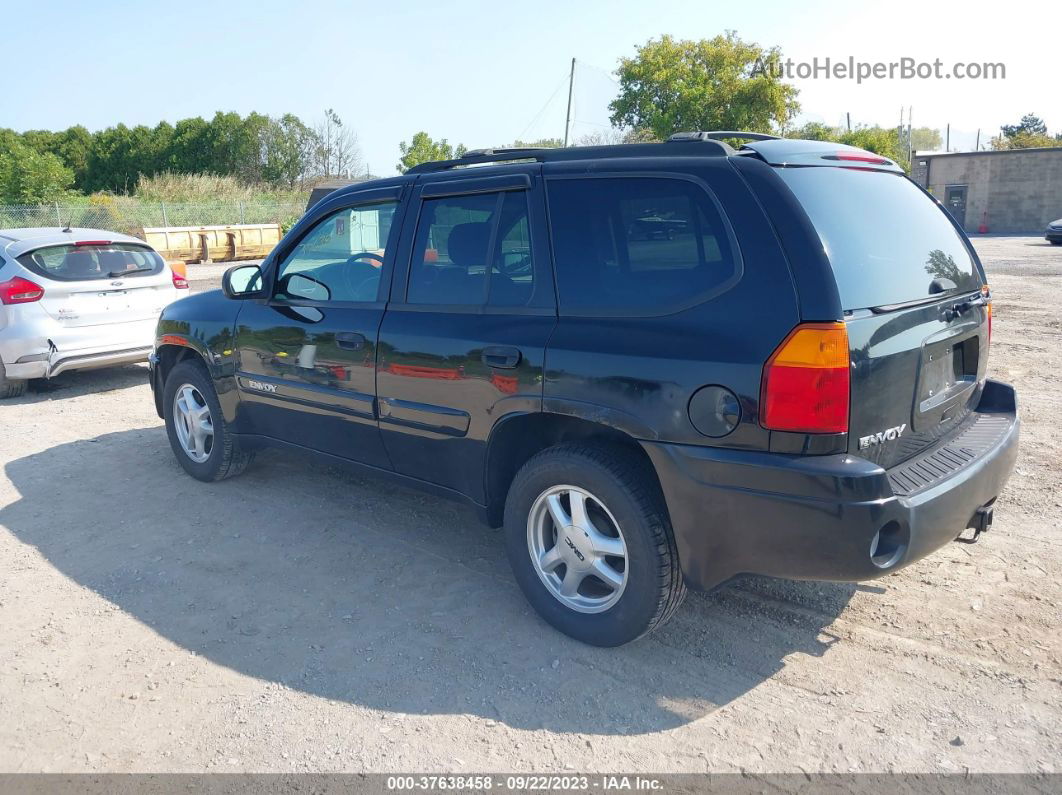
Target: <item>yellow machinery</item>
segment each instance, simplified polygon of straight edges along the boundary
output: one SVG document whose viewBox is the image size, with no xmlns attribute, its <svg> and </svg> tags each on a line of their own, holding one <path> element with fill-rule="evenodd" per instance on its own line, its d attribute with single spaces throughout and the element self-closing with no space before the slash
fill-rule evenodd
<svg viewBox="0 0 1062 795">
<path fill-rule="evenodd" d="M 140 236 L 167 260 L 182 260 L 188 262 L 226 261 L 264 258 L 281 239 L 280 224 L 242 224 L 225 226 L 169 227 L 145 228 L 140 230 Z"/>
</svg>

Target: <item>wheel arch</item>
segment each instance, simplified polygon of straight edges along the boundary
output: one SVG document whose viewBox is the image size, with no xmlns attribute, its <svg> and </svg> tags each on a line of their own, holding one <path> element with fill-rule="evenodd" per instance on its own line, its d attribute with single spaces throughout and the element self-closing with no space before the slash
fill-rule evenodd
<svg viewBox="0 0 1062 795">
<path fill-rule="evenodd" d="M 489 439 L 485 458 L 484 489 L 486 500 L 485 518 L 490 527 L 499 527 L 503 524 L 505 500 L 515 475 L 527 460 L 543 450 L 568 441 L 589 441 L 625 449 L 642 460 L 652 475 L 656 488 L 660 488 L 658 477 L 647 452 L 634 436 L 611 425 L 573 415 L 548 412 L 531 412 L 507 415 L 494 426 Z"/>
<path fill-rule="evenodd" d="M 160 418 L 164 418 L 163 401 L 163 392 L 167 378 L 174 367 L 180 362 L 190 358 L 197 357 L 206 364 L 202 354 L 191 347 L 185 345 L 169 344 L 158 345 L 155 351 L 157 362 L 154 368 L 152 377 L 155 379 L 154 390 L 155 405 L 157 413 Z"/>
</svg>

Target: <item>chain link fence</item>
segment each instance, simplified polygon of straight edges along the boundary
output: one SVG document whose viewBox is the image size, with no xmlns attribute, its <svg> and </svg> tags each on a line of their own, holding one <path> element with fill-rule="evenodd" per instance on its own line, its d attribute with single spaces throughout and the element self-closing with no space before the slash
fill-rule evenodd
<svg viewBox="0 0 1062 795">
<path fill-rule="evenodd" d="M 305 208 L 305 201 L 261 203 L 239 201 L 209 204 L 193 203 L 145 202 L 133 199 L 125 199 L 112 203 L 73 205 L 0 205 L 0 228 L 72 226 L 99 229 L 137 236 L 144 227 L 173 227 L 245 224 L 278 223 L 285 232 L 301 217 Z"/>
</svg>

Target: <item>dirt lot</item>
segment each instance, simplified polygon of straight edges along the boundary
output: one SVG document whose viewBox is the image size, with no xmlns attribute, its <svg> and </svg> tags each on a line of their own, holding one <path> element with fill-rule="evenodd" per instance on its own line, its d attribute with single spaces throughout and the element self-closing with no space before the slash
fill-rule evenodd
<svg viewBox="0 0 1062 795">
<path fill-rule="evenodd" d="M 1032 238 L 979 238 L 997 300 L 991 372 L 1019 387 L 1024 421 L 1022 455 L 989 534 L 977 545 L 954 544 L 885 580 L 858 586 L 745 578 L 709 595 L 693 595 L 666 629 L 623 649 L 599 650 L 570 641 L 537 620 L 512 582 L 498 537 L 463 507 L 301 459 L 268 452 L 242 478 L 207 486 L 185 476 L 172 457 L 140 367 L 62 376 L 43 390 L 3 404 L 0 443 L 0 764 L 1 771 L 728 771 L 1062 771 L 1062 376 L 1062 249 Z M 221 269 L 195 271 L 198 286 L 213 283 Z"/>
</svg>

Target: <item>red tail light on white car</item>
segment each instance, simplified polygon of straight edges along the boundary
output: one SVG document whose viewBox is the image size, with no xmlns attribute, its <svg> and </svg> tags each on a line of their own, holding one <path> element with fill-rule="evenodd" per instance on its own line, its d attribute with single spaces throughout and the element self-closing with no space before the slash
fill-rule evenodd
<svg viewBox="0 0 1062 795">
<path fill-rule="evenodd" d="M 6 305 L 29 303 L 39 301 L 44 295 L 44 289 L 35 283 L 19 276 L 15 276 L 11 279 L 0 283 L 0 302 Z"/>
</svg>

